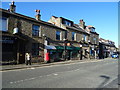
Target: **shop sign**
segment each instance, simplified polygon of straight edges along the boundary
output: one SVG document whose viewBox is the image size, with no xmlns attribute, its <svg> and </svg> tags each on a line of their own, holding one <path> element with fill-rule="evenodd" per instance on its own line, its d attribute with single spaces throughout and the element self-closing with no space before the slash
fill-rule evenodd
<svg viewBox="0 0 120 90">
<path fill-rule="evenodd" d="M 2 43 L 14 43 L 14 40 L 10 37 L 2 37 L 2 41 L 1 39 Z"/>
</svg>

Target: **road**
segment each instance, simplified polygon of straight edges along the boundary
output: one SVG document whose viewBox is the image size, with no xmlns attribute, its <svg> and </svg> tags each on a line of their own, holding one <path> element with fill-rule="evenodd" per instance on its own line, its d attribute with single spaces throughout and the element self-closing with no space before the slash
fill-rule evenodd
<svg viewBox="0 0 120 90">
<path fill-rule="evenodd" d="M 24 69 L 7 71 L 3 71 L 2 74 L 2 88 L 105 88 L 103 87 L 112 88 L 118 88 L 117 84 L 118 70 L 118 60 L 116 59 L 109 59 L 107 60 L 98 60 L 90 62 L 77 62 L 70 64 L 64 64 L 49 66 L 40 67 Z"/>
</svg>

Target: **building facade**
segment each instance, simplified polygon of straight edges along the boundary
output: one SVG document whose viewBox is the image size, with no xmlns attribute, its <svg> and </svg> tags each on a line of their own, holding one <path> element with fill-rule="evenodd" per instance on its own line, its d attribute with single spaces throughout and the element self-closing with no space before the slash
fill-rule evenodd
<svg viewBox="0 0 120 90">
<path fill-rule="evenodd" d="M 88 41 L 90 34 L 86 32 L 86 30 L 80 26 L 82 25 L 80 24 L 74 24 L 74 22 L 65 18 L 61 17 L 52 16 L 48 22 L 52 23 L 53 24 L 66 30 L 66 38 L 64 39 L 67 39 L 67 43 L 68 41 L 70 47 L 78 48 L 78 50 L 74 50 L 74 48 L 72 51 L 72 49 L 69 51 L 68 52 L 71 58 L 69 59 L 80 59 L 80 56 L 82 52 L 82 57 L 85 58 L 89 58 L 89 48 Z"/>
<path fill-rule="evenodd" d="M 21 63 L 25 63 L 25 53 L 29 52 L 31 54 L 32 58 L 32 62 L 41 62 L 45 60 L 46 58 L 46 53 L 51 49 L 57 49 L 53 46 L 57 46 L 63 45 L 64 41 L 63 41 L 65 34 L 65 30 L 61 28 L 44 21 L 40 20 L 40 11 L 38 10 L 36 10 L 36 14 L 37 13 L 35 18 L 33 18 L 16 13 L 14 7 L 15 9 L 14 1 L 11 5 L 9 10 L 1 9 L 0 10 L 1 14 L 2 12 L 2 17 L 0 18 L 2 22 L 1 32 L 2 40 L 1 39 L 2 47 L 2 62 L 7 62 Z M 56 32 L 61 32 L 60 35 L 56 36 Z M 57 38 L 61 37 L 60 38 L 60 39 Z M 52 46 L 47 46 L 50 45 Z"/>
<path fill-rule="evenodd" d="M 118 51 L 116 45 L 115 47 L 115 43 L 112 41 L 101 38 L 99 40 L 99 58 L 102 59 L 109 57 L 112 57 L 110 56 L 114 53 L 112 52 L 117 52 Z"/>
<path fill-rule="evenodd" d="M 89 32 L 90 36 L 89 39 L 90 53 L 90 58 L 98 59 L 96 58 L 98 58 L 99 50 L 99 34 L 95 31 L 95 27 L 94 27 L 90 25 L 88 26 L 86 26 L 86 31 Z"/>
<path fill-rule="evenodd" d="M 5 63 L 9 63 L 20 64 L 25 63 L 25 55 L 26 53 L 30 53 L 32 58 L 32 62 L 36 63 L 47 62 L 51 62 L 65 60 L 74 60 L 79 59 L 77 60 L 88 59 L 96 59 L 99 57 L 101 58 L 110 56 L 111 53 L 116 49 L 114 43 L 115 42 L 109 41 L 111 40 L 106 41 L 103 39 L 99 39 L 99 34 L 95 31 L 95 27 L 90 25 L 86 26 L 84 21 L 82 20 L 81 19 L 79 24 L 76 24 L 72 21 L 68 19 L 61 17 L 52 16 L 48 22 L 41 20 L 40 10 L 35 10 L 36 14 L 35 18 L 33 18 L 20 14 L 16 12 L 16 7 L 14 2 L 12 2 L 10 6 L 10 9 L 6 10 L 4 9 L 0 9 L 1 14 L 2 12 L 2 17 L 0 17 L 0 21 L 2 22 L 2 26 L 0 26 L 0 30 L 2 38 L 1 37 L 2 49 L 2 62 Z"/>
</svg>

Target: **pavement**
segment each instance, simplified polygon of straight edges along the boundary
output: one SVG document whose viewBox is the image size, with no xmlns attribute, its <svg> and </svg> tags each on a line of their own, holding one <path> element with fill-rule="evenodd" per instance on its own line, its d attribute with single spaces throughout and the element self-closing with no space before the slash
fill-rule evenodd
<svg viewBox="0 0 120 90">
<path fill-rule="evenodd" d="M 53 65 L 66 64 L 74 63 L 79 62 L 87 62 L 98 61 L 103 60 L 110 59 L 112 58 L 106 58 L 104 59 L 90 59 L 76 60 L 70 60 L 58 62 L 48 63 L 40 63 L 42 64 L 38 63 L 32 63 L 32 65 L 21 64 L 15 65 L 4 65 L 0 66 L 0 71 L 12 70 L 17 69 L 23 69 L 27 68 L 38 67 L 49 66 Z"/>
</svg>

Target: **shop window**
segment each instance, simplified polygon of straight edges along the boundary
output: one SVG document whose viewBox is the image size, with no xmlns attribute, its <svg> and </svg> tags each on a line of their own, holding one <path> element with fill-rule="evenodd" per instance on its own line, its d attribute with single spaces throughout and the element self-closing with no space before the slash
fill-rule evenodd
<svg viewBox="0 0 120 90">
<path fill-rule="evenodd" d="M 39 43 L 33 43 L 32 46 L 32 55 L 34 56 L 38 56 L 39 54 Z"/>
<path fill-rule="evenodd" d="M 0 26 L 0 31 L 7 31 L 8 29 L 8 22 L 6 17 L 2 17 L 1 19 L 0 17 L 0 23 L 2 23 Z"/>
<path fill-rule="evenodd" d="M 36 25 L 33 25 L 32 28 L 32 36 L 41 36 L 41 33 L 40 26 Z"/>
</svg>

